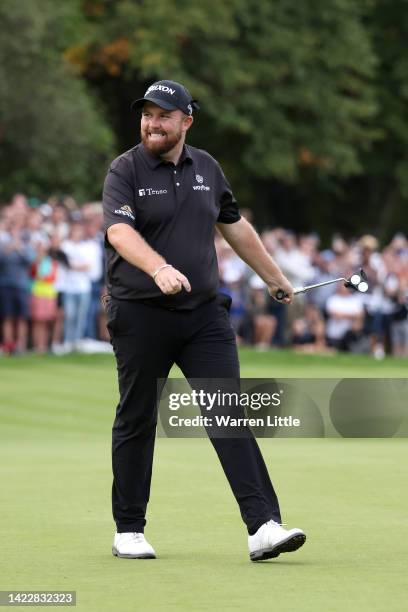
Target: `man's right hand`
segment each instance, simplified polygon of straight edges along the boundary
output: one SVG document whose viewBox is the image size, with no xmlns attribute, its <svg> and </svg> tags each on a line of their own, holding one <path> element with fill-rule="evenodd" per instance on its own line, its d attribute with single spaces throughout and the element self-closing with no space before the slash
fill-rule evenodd
<svg viewBox="0 0 408 612">
<path fill-rule="evenodd" d="M 180 292 L 184 288 L 187 292 L 191 292 L 191 287 L 187 277 L 183 275 L 180 271 L 171 266 L 172 267 L 166 267 L 161 270 L 157 273 L 155 277 L 155 281 L 157 285 L 164 294 L 169 295 L 176 294 Z"/>
</svg>

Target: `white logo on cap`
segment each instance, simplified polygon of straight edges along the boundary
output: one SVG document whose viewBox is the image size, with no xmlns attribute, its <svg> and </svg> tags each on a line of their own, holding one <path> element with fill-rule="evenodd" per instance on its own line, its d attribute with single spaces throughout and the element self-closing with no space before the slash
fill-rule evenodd
<svg viewBox="0 0 408 612">
<path fill-rule="evenodd" d="M 203 177 L 201 175 L 197 174 L 196 173 L 195 179 L 196 177 L 197 182 L 201 184 L 203 183 Z"/>
<path fill-rule="evenodd" d="M 158 90 L 161 91 L 162 91 L 171 95 L 173 95 L 174 94 L 176 90 L 175 89 L 171 89 L 170 87 L 162 85 L 151 85 L 147 90 L 145 94 L 146 97 L 150 92 Z"/>
<path fill-rule="evenodd" d="M 193 111 L 192 106 L 193 105 L 189 104 L 187 106 L 188 111 L 189 109 L 189 114 L 191 115 Z"/>
</svg>

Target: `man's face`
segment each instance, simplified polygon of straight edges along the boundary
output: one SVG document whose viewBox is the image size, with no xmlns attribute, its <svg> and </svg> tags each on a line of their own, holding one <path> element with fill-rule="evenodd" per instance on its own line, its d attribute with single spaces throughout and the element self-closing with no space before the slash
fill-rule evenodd
<svg viewBox="0 0 408 612">
<path fill-rule="evenodd" d="M 180 110 L 167 111 L 152 103 L 146 102 L 143 108 L 141 120 L 141 140 L 145 147 L 153 154 L 159 156 L 168 152 L 176 146 L 185 137 L 185 133 L 192 123 L 192 117 L 187 116 Z"/>
</svg>

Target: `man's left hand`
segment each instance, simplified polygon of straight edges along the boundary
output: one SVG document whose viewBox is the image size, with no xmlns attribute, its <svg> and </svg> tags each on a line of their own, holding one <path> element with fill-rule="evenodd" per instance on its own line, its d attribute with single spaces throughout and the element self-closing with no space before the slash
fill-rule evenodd
<svg viewBox="0 0 408 612">
<path fill-rule="evenodd" d="M 281 302 L 279 303 L 291 304 L 293 300 L 294 295 L 293 288 L 291 284 L 285 276 L 282 276 L 279 281 L 273 282 L 268 285 L 268 292 L 275 300 Z M 286 295 L 282 300 L 277 300 L 276 293 L 279 289 L 283 290 Z"/>
</svg>

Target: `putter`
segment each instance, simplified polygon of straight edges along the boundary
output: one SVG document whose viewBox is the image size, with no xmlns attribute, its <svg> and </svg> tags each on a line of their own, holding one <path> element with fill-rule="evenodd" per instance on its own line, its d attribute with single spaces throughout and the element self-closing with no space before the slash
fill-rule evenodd
<svg viewBox="0 0 408 612">
<path fill-rule="evenodd" d="M 369 288 L 367 281 L 367 276 L 362 268 L 359 273 L 352 274 L 348 279 L 342 277 L 307 286 L 294 288 L 294 295 L 307 292 L 307 291 L 327 285 L 343 281 L 345 286 L 353 289 L 361 293 L 367 292 Z M 278 289 L 275 296 L 277 300 L 281 300 L 288 295 L 281 289 Z"/>
</svg>

